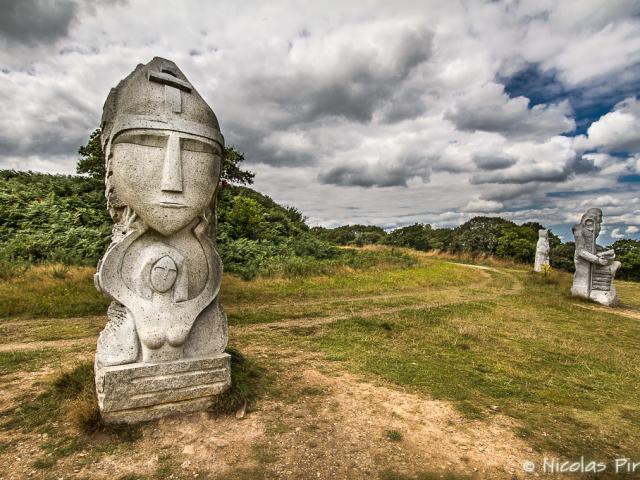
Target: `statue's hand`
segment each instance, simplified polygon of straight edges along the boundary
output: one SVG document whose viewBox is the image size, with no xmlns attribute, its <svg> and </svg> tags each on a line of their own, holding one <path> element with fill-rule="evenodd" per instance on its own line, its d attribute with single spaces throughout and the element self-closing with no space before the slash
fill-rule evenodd
<svg viewBox="0 0 640 480">
<path fill-rule="evenodd" d="M 599 257 L 598 260 L 598 264 L 604 266 L 610 265 L 611 264 L 613 260 L 611 259 Z"/>
</svg>

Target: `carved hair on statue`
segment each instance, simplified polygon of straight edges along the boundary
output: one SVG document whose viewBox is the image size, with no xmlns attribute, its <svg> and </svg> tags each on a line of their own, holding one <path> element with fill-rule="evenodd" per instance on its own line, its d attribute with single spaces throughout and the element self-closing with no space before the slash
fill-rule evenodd
<svg viewBox="0 0 640 480">
<path fill-rule="evenodd" d="M 168 257 L 173 260 L 177 268 L 177 276 L 174 284 L 172 287 L 172 298 L 175 303 L 188 300 L 188 274 L 187 265 L 183 256 L 174 248 L 168 245 L 161 243 L 155 243 L 144 249 L 139 256 L 134 269 L 133 285 L 137 293 L 145 299 L 151 299 L 154 291 L 151 281 L 151 275 L 152 269 L 157 262 L 164 257 Z"/>
</svg>

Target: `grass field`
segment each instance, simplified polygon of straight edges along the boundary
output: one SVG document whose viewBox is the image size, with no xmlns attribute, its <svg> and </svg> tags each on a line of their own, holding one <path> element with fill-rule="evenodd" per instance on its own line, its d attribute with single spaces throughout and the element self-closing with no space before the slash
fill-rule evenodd
<svg viewBox="0 0 640 480">
<path fill-rule="evenodd" d="M 78 397 L 87 398 L 87 368 L 72 370 L 91 361 L 96 336 L 105 323 L 106 301 L 92 289 L 92 269 L 76 268 L 60 273 L 58 267 L 38 267 L 0 285 L 0 378 L 5 387 L 0 397 L 2 432 L 0 438 L 0 465 L 8 466 L 18 479 L 30 473 L 33 478 L 128 478 L 225 478 L 312 478 L 359 478 L 404 479 L 522 477 L 521 461 L 549 456 L 567 459 L 587 458 L 609 462 L 624 456 L 640 461 L 640 321 L 640 283 L 617 282 L 622 308 L 608 309 L 570 298 L 570 274 L 554 273 L 548 279 L 531 273 L 524 267 L 497 263 L 487 266 L 459 264 L 453 259 L 416 254 L 415 264 L 402 267 L 385 263 L 360 270 L 338 269 L 330 275 L 289 278 L 262 278 L 248 282 L 226 275 L 221 292 L 230 327 L 230 344 L 244 353 L 261 374 L 254 380 L 259 396 L 246 420 L 224 417 L 174 419 L 153 423 L 133 432 L 77 432 Z M 69 372 L 76 372 L 75 383 L 68 381 Z"/>
</svg>

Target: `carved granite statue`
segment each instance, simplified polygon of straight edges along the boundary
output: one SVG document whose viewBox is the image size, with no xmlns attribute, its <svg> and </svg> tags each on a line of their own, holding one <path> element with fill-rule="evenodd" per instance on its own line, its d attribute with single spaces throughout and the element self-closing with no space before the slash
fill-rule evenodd
<svg viewBox="0 0 640 480">
<path fill-rule="evenodd" d="M 109 322 L 99 336 L 95 360 L 96 386 L 103 420 L 113 423 L 129 423 L 162 417 L 170 414 L 204 409 L 230 385 L 230 361 L 224 350 L 227 342 L 227 320 L 218 300 L 223 265 L 215 247 L 215 195 L 220 173 L 224 142 L 215 114 L 173 62 L 157 57 L 145 65 L 140 64 L 110 92 L 104 106 L 102 121 L 102 144 L 106 162 L 106 192 L 108 209 L 115 222 L 111 244 L 98 266 L 95 282 L 98 289 L 113 299 L 108 312 Z"/>
<path fill-rule="evenodd" d="M 544 229 L 539 229 L 539 238 L 536 247 L 534 270 L 536 272 L 542 272 L 545 265 L 548 266 L 549 264 L 549 256 L 550 248 L 548 234 L 548 230 Z"/>
<path fill-rule="evenodd" d="M 573 226 L 573 232 L 575 239 L 575 253 L 574 257 L 575 271 L 571 293 L 575 296 L 592 300 L 605 305 L 615 305 L 618 301 L 614 284 L 614 277 L 621 265 L 620 261 L 615 261 L 615 250 L 598 251 L 596 240 L 600 232 L 603 214 L 599 208 L 591 208 L 583 215 L 579 224 Z"/>
</svg>

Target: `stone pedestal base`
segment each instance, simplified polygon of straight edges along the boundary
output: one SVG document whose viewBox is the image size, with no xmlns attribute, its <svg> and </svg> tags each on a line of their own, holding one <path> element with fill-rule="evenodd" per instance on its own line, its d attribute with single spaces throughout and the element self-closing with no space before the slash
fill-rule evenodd
<svg viewBox="0 0 640 480">
<path fill-rule="evenodd" d="M 161 363 L 137 363 L 105 367 L 96 370 L 96 386 L 101 416 L 106 423 L 133 423 L 156 419 L 166 416 L 203 410 L 208 407 L 216 396 L 229 388 L 231 383 L 230 374 L 230 356 L 225 353 L 210 357 L 185 359 Z"/>
</svg>

